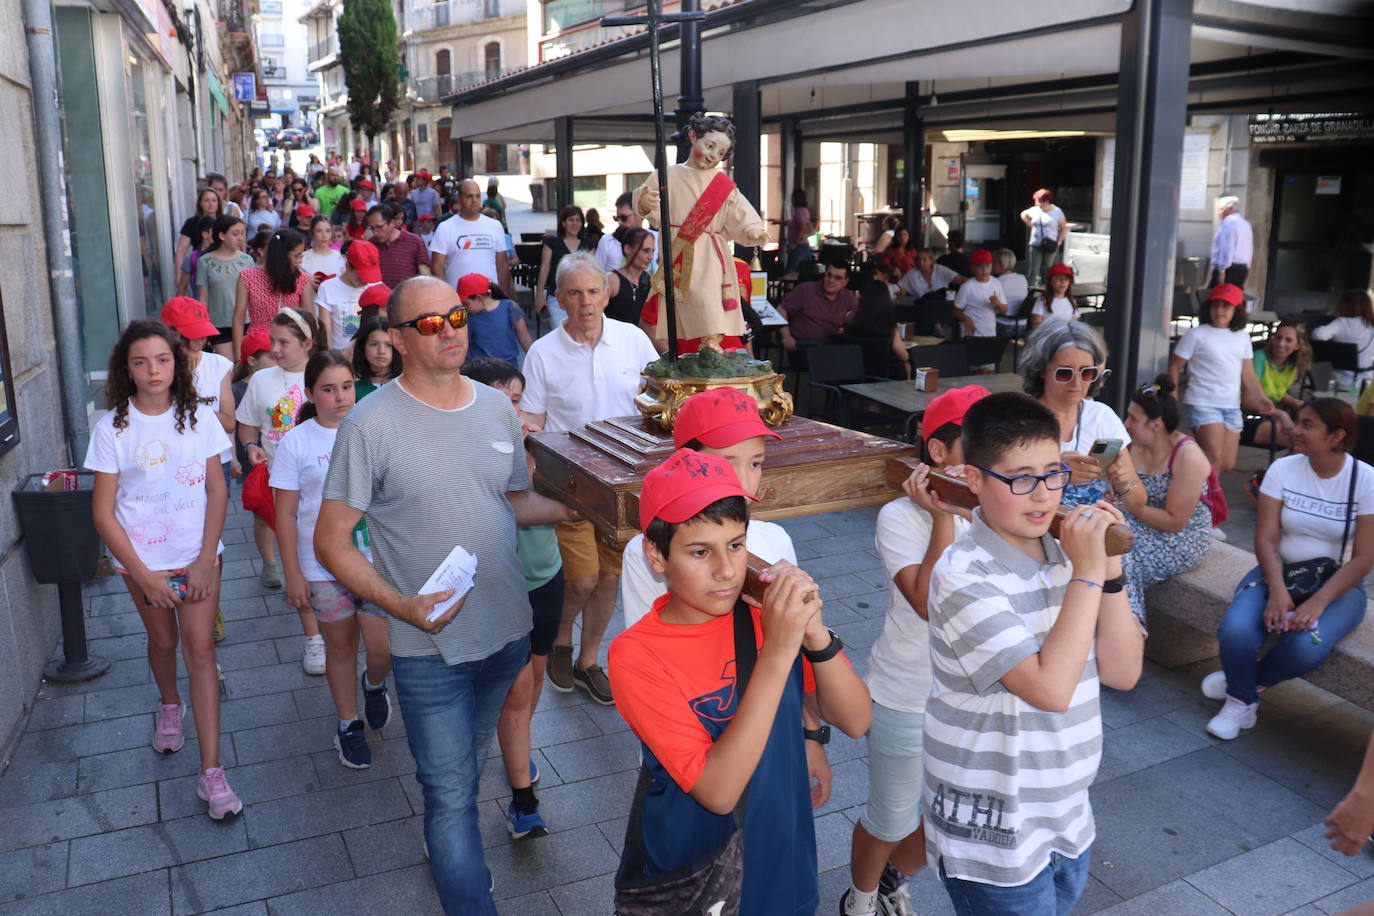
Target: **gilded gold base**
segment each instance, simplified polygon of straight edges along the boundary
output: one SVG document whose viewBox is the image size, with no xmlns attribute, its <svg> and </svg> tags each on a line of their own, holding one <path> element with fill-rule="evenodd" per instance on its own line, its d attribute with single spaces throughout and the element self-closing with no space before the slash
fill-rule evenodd
<svg viewBox="0 0 1374 916">
<path fill-rule="evenodd" d="M 752 396 L 757 404 L 764 423 L 770 426 L 778 426 L 786 422 L 793 414 L 793 398 L 783 389 L 784 376 L 777 373 L 766 373 L 756 375 L 731 378 L 661 378 L 646 376 L 648 387 L 635 398 L 635 405 L 641 414 L 667 432 L 671 432 L 678 411 L 685 400 L 697 392 L 724 387 L 732 387 Z"/>
</svg>

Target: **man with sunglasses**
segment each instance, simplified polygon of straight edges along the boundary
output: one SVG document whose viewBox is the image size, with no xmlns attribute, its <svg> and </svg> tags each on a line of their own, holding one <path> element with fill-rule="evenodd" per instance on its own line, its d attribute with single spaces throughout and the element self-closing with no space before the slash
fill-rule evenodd
<svg viewBox="0 0 1374 916">
<path fill-rule="evenodd" d="M 845 322 L 858 306 L 857 297 L 847 287 L 849 272 L 847 264 L 828 264 L 821 279 L 798 284 L 779 304 L 779 311 L 788 318 L 789 324 L 781 327 L 781 336 L 784 347 L 791 352 L 799 346 L 811 346 L 828 342 L 832 334 L 841 333 Z"/>
<path fill-rule="evenodd" d="M 399 285 L 388 302 L 391 341 L 405 361 L 403 374 L 362 401 L 340 424 L 315 535 L 315 551 L 339 583 L 388 611 L 394 680 L 425 801 L 424 829 L 436 890 L 446 913 L 496 916 L 479 828 L 476 800 L 484 756 L 511 684 L 528 659 L 532 616 L 516 547 L 516 524 L 548 524 L 576 518 L 576 513 L 531 491 L 519 423 L 506 395 L 460 375 L 468 348 L 467 313 L 454 289 L 435 277 L 415 277 Z M 456 545 L 477 556 L 475 583 L 465 595 L 418 593 Z M 366 514 L 375 568 L 354 545 L 353 532 Z M 435 607 L 454 597 L 459 601 L 436 616 Z"/>
<path fill-rule="evenodd" d="M 568 314 L 562 324 L 530 346 L 524 365 L 526 380 L 521 413 L 526 424 L 535 429 L 553 431 L 575 430 L 593 421 L 637 414 L 633 399 L 640 389 L 643 367 L 659 357 L 647 334 L 633 325 L 603 317 L 609 298 L 607 274 L 591 252 L 574 252 L 561 258 L 555 276 L 558 300 Z M 614 611 L 622 553 L 603 544 L 588 521 L 559 524 L 556 532 L 564 565 L 565 587 L 562 622 L 545 670 L 552 687 L 562 693 L 580 687 L 601 705 L 613 705 L 609 682 L 599 662 L 599 647 Z M 579 613 L 582 617 L 581 645 L 574 659 L 572 630 Z"/>
<path fill-rule="evenodd" d="M 634 209 L 632 203 L 632 192 L 626 192 L 617 197 L 615 218 L 617 225 L 613 232 L 604 234 L 600 238 L 596 251 L 597 260 L 607 272 L 614 271 L 624 265 L 623 239 L 628 230 L 642 227 L 642 219 Z M 650 233 L 655 239 L 655 254 L 648 268 L 650 274 L 657 270 L 658 258 L 658 231 L 649 228 Z"/>
</svg>

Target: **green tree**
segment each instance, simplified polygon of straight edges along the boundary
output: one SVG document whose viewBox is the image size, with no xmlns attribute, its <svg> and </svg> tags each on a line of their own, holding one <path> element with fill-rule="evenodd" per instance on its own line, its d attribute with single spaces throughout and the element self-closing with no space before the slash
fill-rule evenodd
<svg viewBox="0 0 1374 916">
<path fill-rule="evenodd" d="M 346 0 L 337 24 L 341 62 L 348 94 L 348 111 L 354 130 L 367 135 L 369 148 L 375 162 L 374 138 L 385 131 L 399 103 L 400 88 L 398 78 L 400 62 L 397 47 L 397 28 L 390 0 Z"/>
</svg>

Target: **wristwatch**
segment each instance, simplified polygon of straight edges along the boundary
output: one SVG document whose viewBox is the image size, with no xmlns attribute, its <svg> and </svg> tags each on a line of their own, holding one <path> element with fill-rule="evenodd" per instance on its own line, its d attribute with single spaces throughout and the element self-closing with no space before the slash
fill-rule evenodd
<svg viewBox="0 0 1374 916">
<path fill-rule="evenodd" d="M 804 740 L 809 740 L 814 741 L 823 746 L 829 744 L 831 737 L 831 726 L 822 724 L 819 729 L 803 729 Z"/>
<path fill-rule="evenodd" d="M 821 663 L 829 660 L 836 656 L 843 648 L 843 643 L 835 632 L 827 627 L 827 631 L 831 637 L 829 644 L 823 649 L 814 651 L 806 649 L 803 645 L 802 652 L 803 656 L 813 664 Z"/>
<path fill-rule="evenodd" d="M 1108 579 L 1103 583 L 1102 590 L 1104 594 L 1113 594 L 1121 592 L 1126 586 L 1126 577 L 1124 574 L 1112 579 Z"/>
</svg>

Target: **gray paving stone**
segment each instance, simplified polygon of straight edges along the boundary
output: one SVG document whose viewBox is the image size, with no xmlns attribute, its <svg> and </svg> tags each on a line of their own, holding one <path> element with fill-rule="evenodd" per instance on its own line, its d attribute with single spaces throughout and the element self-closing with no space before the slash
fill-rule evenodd
<svg viewBox="0 0 1374 916">
<path fill-rule="evenodd" d="M 549 892 L 555 903 L 561 916 L 602 916 L 613 909 L 614 893 L 614 882 L 612 873 L 572 882 L 555 887 Z M 503 904 L 498 900 L 498 909 Z"/>
<path fill-rule="evenodd" d="M 312 684 L 314 685 L 290 691 L 300 719 L 312 719 L 324 716 L 336 715 L 336 708 L 327 684 Z M 393 714 L 399 718 L 400 714 L 399 708 L 393 704 Z"/>
<path fill-rule="evenodd" d="M 268 612 L 264 599 L 260 597 L 251 598 L 221 599 L 220 609 L 224 616 L 226 623 L 226 642 L 235 636 L 233 622 L 266 616 Z"/>
<path fill-rule="evenodd" d="M 151 674 L 147 666 L 146 657 L 112 660 L 110 667 L 104 675 L 90 681 L 63 684 L 49 683 L 46 689 L 54 696 L 67 696 L 90 693 L 100 690 L 136 684 L 151 684 Z M 54 651 L 55 656 L 60 655 L 62 650 L 60 644 Z M 142 625 L 140 620 L 137 632 L 142 632 Z"/>
<path fill-rule="evenodd" d="M 630 731 L 590 738 L 565 744 L 542 748 L 545 757 L 564 781 L 574 781 L 635 768 L 639 764 L 640 743 Z"/>
<path fill-rule="evenodd" d="M 89 885 L 26 898 L 18 902 L 0 907 L 2 916 L 160 916 L 171 913 L 171 906 L 167 870 L 156 870 L 95 885 Z"/>
<path fill-rule="evenodd" d="M 27 725 L 27 731 L 31 733 L 37 731 L 78 724 L 84 720 L 84 709 L 85 697 L 80 695 L 53 697 L 40 693 L 35 699 Z"/>
<path fill-rule="evenodd" d="M 1120 902 L 1122 898 L 1097 879 L 1090 875 L 1078 903 L 1074 908 L 1074 913 L 1087 914 L 1096 913 Z"/>
<path fill-rule="evenodd" d="M 93 883 L 150 870 L 241 852 L 248 848 L 246 832 L 242 817 L 215 822 L 203 813 L 199 815 L 72 840 L 68 882 L 70 886 Z"/>
<path fill-rule="evenodd" d="M 1196 686 L 1191 690 L 1182 689 L 1174 685 L 1171 679 L 1163 676 L 1163 669 L 1148 662 L 1137 685 L 1132 691 L 1120 691 L 1104 687 L 1101 691 L 1100 707 L 1104 728 L 1109 729 L 1119 728 L 1168 713 L 1187 705 L 1193 705 L 1198 697 Z"/>
<path fill-rule="evenodd" d="M 817 851 L 818 869 L 822 871 L 840 867 L 848 864 L 853 830 L 853 823 L 840 812 L 837 812 L 814 818 L 814 823 Z"/>
<path fill-rule="evenodd" d="M 794 518 L 781 520 L 777 523 L 782 526 L 797 545 L 801 542 L 830 536 L 830 532 L 816 521 L 804 518 Z"/>
<path fill-rule="evenodd" d="M 259 556 L 256 546 L 250 539 L 245 538 L 237 543 L 231 544 L 226 542 L 224 551 L 221 555 L 223 559 L 236 561 L 243 560 L 251 560 Z"/>
<path fill-rule="evenodd" d="M 881 616 L 869 619 L 862 619 L 849 623 L 843 623 L 837 624 L 832 627 L 841 638 L 846 648 L 846 653 L 853 662 L 854 649 L 871 647 L 881 635 L 885 621 Z"/>
<path fill-rule="evenodd" d="M 344 831 L 343 836 L 355 873 L 361 877 L 411 865 L 423 865 L 426 861 L 423 848 L 423 817 L 411 816 L 400 819 Z"/>
<path fill-rule="evenodd" d="M 222 581 L 254 577 L 258 575 L 250 559 L 222 560 L 221 573 Z"/>
<path fill-rule="evenodd" d="M 231 642 L 228 638 L 228 622 L 226 622 L 226 640 L 216 646 L 217 662 L 224 671 L 256 668 L 279 663 L 274 644 L 269 640 L 245 641 L 235 640 Z M 178 658 L 184 664 L 184 659 Z"/>
<path fill-rule="evenodd" d="M 592 702 L 581 707 L 582 711 L 594 722 L 602 734 L 611 734 L 628 730 L 629 726 L 615 707 L 607 707 Z"/>
<path fill-rule="evenodd" d="M 321 786 L 309 757 L 294 757 L 257 764 L 227 768 L 226 774 L 234 790 L 248 808 L 266 801 L 314 792 Z M 158 792 L 161 817 L 165 820 L 204 814 L 207 805 L 196 796 L 196 774 L 161 781 L 158 785 Z"/>
<path fill-rule="evenodd" d="M 602 735 L 603 731 L 586 713 L 586 707 L 578 707 L 556 712 L 535 712 L 531 718 L 531 747 L 540 748 L 551 745 L 557 745 Z M 612 707 L 600 707 L 614 712 Z"/>
<path fill-rule="evenodd" d="M 0 902 L 8 902 L 61 889 L 66 886 L 66 874 L 68 859 L 68 843 L 63 842 L 49 845 L 36 846 L 0 854 Z"/>
<path fill-rule="evenodd" d="M 1344 797 L 1355 780 L 1369 735 L 1374 728 L 1374 715 L 1344 703 L 1304 716 L 1295 716 L 1262 731 L 1257 730 L 1221 745 L 1222 751 L 1278 780 L 1328 810 Z M 1261 702 L 1261 717 L 1266 703 Z"/>
<path fill-rule="evenodd" d="M 875 587 L 850 573 L 840 573 L 824 577 L 815 577 L 821 589 L 821 597 L 827 601 L 846 598 L 857 595 L 869 596 L 875 593 Z M 886 592 L 880 592 L 885 596 Z"/>
<path fill-rule="evenodd" d="M 637 770 L 628 770 L 613 774 L 537 789 L 541 812 L 553 830 L 564 831 L 628 814 L 637 778 Z M 503 806 L 511 794 L 507 787 L 499 800 Z"/>
<path fill-rule="evenodd" d="M 1334 914 L 1358 904 L 1374 901 L 1374 879 L 1367 879 L 1315 902 L 1314 906 L 1323 913 Z"/>
<path fill-rule="evenodd" d="M 1160 717 L 1139 721 L 1110 731 L 1110 740 L 1104 740 L 1103 755 L 1096 782 L 1100 784 L 1123 775 L 1141 770 L 1170 759 L 1200 750 L 1209 746 L 1209 740 L 1201 734 L 1187 731 Z"/>
<path fill-rule="evenodd" d="M 518 896 L 595 876 L 609 876 L 618 865 L 618 857 L 595 826 L 586 826 L 575 830 L 551 834 L 533 843 L 518 843 L 495 847 L 486 851 L 487 863 L 495 878 L 496 888 L 494 896 L 500 899 Z M 600 912 L 604 914 L 609 908 L 611 896 L 602 897 Z"/>
<path fill-rule="evenodd" d="M 854 759 L 842 762 L 831 761 L 832 781 L 830 799 L 817 811 L 817 815 L 823 815 L 865 803 L 868 795 L 868 767 L 865 759 Z"/>
<path fill-rule="evenodd" d="M 1318 823 L 1305 830 L 1292 834 L 1292 838 L 1362 879 L 1374 877 L 1374 855 L 1367 850 L 1351 858 L 1331 848 L 1331 842 L 1325 835 L 1328 828 L 1322 823 Z"/>
<path fill-rule="evenodd" d="M 268 760 L 313 753 L 332 747 L 333 734 L 337 731 L 338 720 L 336 716 L 325 718 L 284 723 L 257 728 L 240 730 L 232 734 L 238 760 L 245 764 L 261 762 Z"/>
<path fill-rule="evenodd" d="M 907 888 L 915 910 L 922 916 L 955 916 L 955 912 L 945 889 L 932 869 L 926 868 L 908 880 Z M 818 912 L 824 914 L 835 912 L 842 893 L 850 887 L 850 871 L 846 865 L 823 871 L 819 875 L 820 906 Z"/>
<path fill-rule="evenodd" d="M 411 812 L 402 790 L 393 779 L 361 785 L 322 790 L 306 794 L 255 804 L 246 816 L 250 845 L 255 848 L 263 847 L 410 816 Z"/>
<path fill-rule="evenodd" d="M 1175 880 L 1138 896 L 1098 911 L 1100 916 L 1231 916 L 1231 912 L 1221 906 L 1184 880 Z"/>
<path fill-rule="evenodd" d="M 256 577 L 248 579 L 238 579 L 221 582 L 221 598 L 227 598 L 254 597 L 281 593 L 281 589 L 269 589 L 261 585 Z"/>
<path fill-rule="evenodd" d="M 78 767 L 76 760 L 61 763 L 29 764 L 20 767 L 10 766 L 0 779 L 0 807 L 6 808 L 17 805 L 25 805 L 74 795 L 77 790 Z"/>
<path fill-rule="evenodd" d="M 0 850 L 8 850 L 48 843 L 149 823 L 157 819 L 156 789 L 152 784 L 64 798 L 17 807 L 6 807 L 0 822 Z"/>
<path fill-rule="evenodd" d="M 283 614 L 279 615 L 269 614 L 226 623 L 226 643 L 231 639 L 236 643 L 269 640 L 292 635 L 300 636 L 300 622 L 293 612 L 290 616 Z M 295 670 L 301 670 L 298 663 Z"/>
<path fill-rule="evenodd" d="M 225 700 L 220 703 L 221 731 L 232 732 L 295 721 L 300 717 L 290 694 L 267 694 L 259 696 Z"/>
<path fill-rule="evenodd" d="M 246 851 L 177 867 L 171 870 L 171 886 L 174 912 L 180 916 L 282 895 L 310 888 L 337 884 L 354 878 L 342 839 L 337 835 L 329 835 L 267 848 Z"/>
<path fill-rule="evenodd" d="M 88 640 L 88 649 L 91 654 L 98 655 L 111 659 L 119 659 L 142 658 L 146 657 L 147 647 L 146 634 L 138 633 L 129 635 Z"/>
<path fill-rule="evenodd" d="M 353 911 L 365 913 L 439 913 L 440 905 L 427 865 L 405 868 L 269 899 L 267 905 L 270 916 L 317 916 L 322 913 L 339 912 L 341 901 L 347 901 L 347 907 Z"/>
<path fill-rule="evenodd" d="M 404 739 L 381 740 L 368 733 L 369 746 L 373 753 L 373 765 L 368 769 L 356 770 L 343 766 L 339 760 L 337 751 L 331 746 L 330 750 L 310 755 L 314 764 L 320 788 L 329 788 L 353 785 L 398 777 L 407 782 L 414 782 L 415 762 Z"/>
<path fill-rule="evenodd" d="M 85 722 L 95 722 L 107 719 L 115 719 L 145 712 L 150 717 L 156 712 L 160 698 L 156 684 L 150 683 L 114 688 L 90 693 L 85 696 Z"/>
<path fill-rule="evenodd" d="M 134 635 L 146 637 L 146 630 L 139 615 L 134 611 L 130 602 L 130 610 L 120 614 L 86 618 L 85 627 L 88 640 Z M 104 682 L 106 675 L 102 675 L 96 682 Z"/>
<path fill-rule="evenodd" d="M 1279 916 L 1297 906 L 1318 900 L 1355 883 L 1354 875 L 1292 839 L 1286 837 L 1275 842 L 1186 876 L 1186 881 L 1229 910 L 1249 916 Z"/>
<path fill-rule="evenodd" d="M 193 743 L 189 742 L 180 752 L 169 755 L 159 755 L 146 746 L 105 754 L 81 758 L 78 765 L 78 790 L 84 793 L 154 782 L 200 773 L 199 753 Z M 220 744 L 220 764 L 227 769 L 234 766 L 236 761 L 230 736 L 223 733 Z"/>
<path fill-rule="evenodd" d="M 20 742 L 15 759 L 26 757 L 40 762 L 55 762 L 143 746 L 147 747 L 151 741 L 154 722 L 151 712 L 29 733 Z"/>
<path fill-rule="evenodd" d="M 599 830 L 618 856 L 623 854 L 625 835 L 628 823 L 628 817 L 620 817 L 597 824 Z"/>
<path fill-rule="evenodd" d="M 520 897 L 502 901 L 497 906 L 497 910 L 500 916 L 561 916 L 559 909 L 547 891 L 539 891 Z"/>
<path fill-rule="evenodd" d="M 1099 832 L 1093 874 L 1126 900 L 1159 885 L 1270 842 L 1309 825 L 1325 813 L 1296 793 L 1211 747 L 1096 786 L 1091 792 L 1096 822 L 1109 828 Z"/>
</svg>

